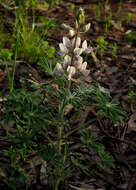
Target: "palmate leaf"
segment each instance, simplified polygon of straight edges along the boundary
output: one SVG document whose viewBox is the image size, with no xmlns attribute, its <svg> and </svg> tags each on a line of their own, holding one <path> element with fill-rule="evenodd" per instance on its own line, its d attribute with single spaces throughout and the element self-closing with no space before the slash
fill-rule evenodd
<svg viewBox="0 0 136 190">
<path fill-rule="evenodd" d="M 94 100 L 97 104 L 99 110 L 98 111 L 99 114 L 105 117 L 110 119 L 113 123 L 118 123 L 123 124 L 123 121 L 122 120 L 126 115 L 123 109 L 119 106 L 119 102 L 111 97 L 109 92 L 102 87 L 98 84 L 96 84 L 93 92 L 93 98 Z"/>
<path fill-rule="evenodd" d="M 123 124 L 123 118 L 127 117 L 123 109 L 119 106 L 119 102 L 111 97 L 109 91 L 98 84 L 97 83 L 91 86 L 90 87 L 84 84 L 84 85 L 81 84 L 80 86 L 75 85 L 74 87 L 74 91 L 75 91 L 78 97 L 80 97 L 80 100 L 88 105 L 88 102 L 90 102 L 90 105 L 94 104 L 97 106 L 98 110 L 98 114 L 109 119 L 114 123 L 118 123 Z"/>
<path fill-rule="evenodd" d="M 114 160 L 113 157 L 104 151 L 104 146 L 98 142 L 98 141 L 97 137 L 92 135 L 90 130 L 86 131 L 88 132 L 82 132 L 81 135 L 81 141 L 85 144 L 87 144 L 88 148 L 88 149 L 92 150 L 96 152 L 98 156 L 98 162 L 97 164 L 103 169 L 108 168 L 106 167 L 110 167 L 114 168 L 114 163 L 113 165 Z"/>
<path fill-rule="evenodd" d="M 125 117 L 125 113 L 118 105 L 119 103 L 115 100 L 110 101 L 112 102 L 105 102 L 101 103 L 100 101 L 99 108 L 100 110 L 98 112 L 99 114 L 108 118 L 114 123 L 118 123 L 122 124 L 123 122 L 122 123 L 122 118 Z"/>
<path fill-rule="evenodd" d="M 16 124 L 23 126 L 28 126 L 33 132 L 33 134 L 37 133 L 37 131 L 42 131 L 46 127 L 47 127 L 51 124 L 53 124 L 54 120 L 57 121 L 55 120 L 54 111 L 55 107 L 48 106 L 40 103 L 42 96 L 40 98 L 39 94 L 38 94 L 34 92 L 28 92 L 27 90 L 23 89 L 19 89 L 15 91 L 8 97 L 8 101 L 7 110 L 4 115 L 4 121 L 5 123 L 9 123 L 11 121 L 16 121 Z"/>
<path fill-rule="evenodd" d="M 107 167 L 110 167 L 115 168 L 114 163 L 113 165 L 114 160 L 113 157 L 105 152 L 103 147 L 102 146 L 98 152 L 98 156 L 99 158 L 98 162 L 99 166 L 103 169 Z"/>
<path fill-rule="evenodd" d="M 68 89 L 62 88 L 63 89 L 59 89 L 59 93 L 61 98 L 60 97 L 60 102 L 64 101 L 62 102 L 64 102 L 64 106 L 71 104 L 75 107 L 74 108 L 84 105 L 83 104 L 81 100 L 81 99 L 77 93 L 78 92 L 72 92 Z"/>
<path fill-rule="evenodd" d="M 59 155 L 58 154 L 55 148 L 47 146 L 48 145 L 43 145 L 42 147 L 41 145 L 41 150 L 38 150 L 38 154 L 46 161 L 50 164 L 55 167 L 61 167 L 63 166 L 62 157 Z"/>
<path fill-rule="evenodd" d="M 79 96 L 81 100 L 82 98 L 82 102 L 84 100 L 89 101 L 93 93 L 93 87 L 88 87 L 88 85 L 84 84 L 80 84 L 82 85 L 74 85 L 74 90 L 78 96 L 78 98 Z"/>
<path fill-rule="evenodd" d="M 82 158 L 78 156 L 79 157 L 75 156 L 77 157 L 71 156 L 71 160 L 75 167 L 76 165 L 76 167 L 81 169 L 84 170 L 88 170 L 88 167 L 84 164 L 82 163 L 83 159 L 84 158 Z"/>
<path fill-rule="evenodd" d="M 52 60 L 48 59 L 44 56 L 40 57 L 38 64 L 42 70 L 43 70 L 49 74 L 49 75 L 53 75 L 56 69 L 55 68 L 56 65 Z"/>
</svg>

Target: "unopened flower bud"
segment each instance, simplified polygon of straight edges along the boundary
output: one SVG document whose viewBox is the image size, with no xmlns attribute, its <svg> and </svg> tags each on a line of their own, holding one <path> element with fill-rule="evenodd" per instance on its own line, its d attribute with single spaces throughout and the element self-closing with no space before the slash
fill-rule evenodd
<svg viewBox="0 0 136 190">
<path fill-rule="evenodd" d="M 62 26 L 61 27 L 64 29 L 69 30 L 74 29 L 72 27 L 64 23 L 60 25 Z"/>
<path fill-rule="evenodd" d="M 75 34 L 75 31 L 72 29 L 69 30 L 69 34 L 72 38 Z"/>
<path fill-rule="evenodd" d="M 91 24 L 89 22 L 86 26 L 85 24 L 85 32 L 87 32 L 90 28 Z"/>
<path fill-rule="evenodd" d="M 80 29 L 80 33 L 84 33 L 88 31 L 90 28 L 91 24 L 89 22 L 88 24 L 81 27 Z"/>
<path fill-rule="evenodd" d="M 76 19 L 79 24 L 84 24 L 85 20 L 84 10 L 80 7 L 76 15 Z"/>
</svg>

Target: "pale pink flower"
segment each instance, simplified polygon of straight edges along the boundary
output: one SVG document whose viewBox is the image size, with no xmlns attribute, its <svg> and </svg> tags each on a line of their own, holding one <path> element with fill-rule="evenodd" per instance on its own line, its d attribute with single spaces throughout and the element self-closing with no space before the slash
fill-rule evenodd
<svg viewBox="0 0 136 190">
<path fill-rule="evenodd" d="M 90 72 L 90 70 L 87 70 L 87 69 L 83 71 L 82 72 L 84 76 L 88 76 Z"/>
</svg>

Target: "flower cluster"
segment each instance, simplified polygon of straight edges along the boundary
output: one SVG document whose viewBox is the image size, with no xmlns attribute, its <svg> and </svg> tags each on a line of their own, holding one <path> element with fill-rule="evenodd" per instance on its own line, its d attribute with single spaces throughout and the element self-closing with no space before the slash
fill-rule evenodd
<svg viewBox="0 0 136 190">
<path fill-rule="evenodd" d="M 71 79 L 75 73 L 81 73 L 87 77 L 90 71 L 86 69 L 87 67 L 87 62 L 83 62 L 83 57 L 80 55 L 83 53 L 89 53 L 93 50 L 92 49 L 91 47 L 87 47 L 87 42 L 85 39 L 81 44 L 81 38 L 77 36 L 79 35 L 77 34 L 88 31 L 90 27 L 90 23 L 89 23 L 86 25 L 81 27 L 82 24 L 84 24 L 84 18 L 85 18 L 83 9 L 81 8 L 80 8 L 77 14 L 76 19 L 76 25 L 75 30 L 71 27 L 65 24 L 63 24 L 63 27 L 70 31 L 69 32 L 69 33 L 71 37 L 74 37 L 70 40 L 69 38 L 65 37 L 63 37 L 63 43 L 60 43 L 59 45 L 60 51 L 60 55 L 63 61 L 61 63 L 57 63 L 56 68 L 57 66 L 57 70 L 56 74 L 60 75 L 63 73 L 65 73 L 67 77 L 68 80 L 72 80 Z"/>
<path fill-rule="evenodd" d="M 61 74 L 65 72 L 67 72 L 68 76 L 68 80 L 71 80 L 71 78 L 76 72 L 80 72 L 84 75 L 87 76 L 89 74 L 89 70 L 86 69 L 87 65 L 87 62 L 83 62 L 83 57 L 80 55 L 83 53 L 90 53 L 92 49 L 91 47 L 87 47 L 87 43 L 86 39 L 81 45 L 81 41 L 80 37 L 77 37 L 76 43 L 74 37 L 71 41 L 69 38 L 65 37 L 63 37 L 63 43 L 61 43 L 59 44 L 60 50 L 60 54 L 63 60 L 62 63 L 57 63 L 57 74 Z M 72 55 L 74 56 L 69 56 Z"/>
</svg>

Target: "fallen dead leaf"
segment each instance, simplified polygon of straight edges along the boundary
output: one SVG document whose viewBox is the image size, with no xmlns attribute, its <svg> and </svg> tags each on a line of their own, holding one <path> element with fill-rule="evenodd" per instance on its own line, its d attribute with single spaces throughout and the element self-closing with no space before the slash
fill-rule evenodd
<svg viewBox="0 0 136 190">
<path fill-rule="evenodd" d="M 72 104 L 68 104 L 70 105 L 65 106 L 64 113 L 64 115 L 67 115 L 69 113 L 71 113 L 69 112 L 73 109 L 73 105 Z"/>
<path fill-rule="evenodd" d="M 85 185 L 81 187 L 74 186 L 69 184 L 70 187 L 76 190 L 95 190 L 94 186 L 90 185 Z"/>
<path fill-rule="evenodd" d="M 136 112 L 132 114 L 128 122 L 128 132 L 135 131 L 136 131 Z"/>
</svg>

